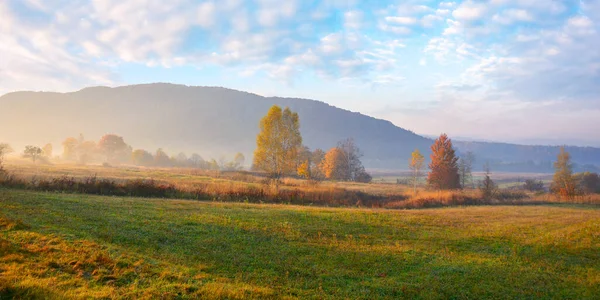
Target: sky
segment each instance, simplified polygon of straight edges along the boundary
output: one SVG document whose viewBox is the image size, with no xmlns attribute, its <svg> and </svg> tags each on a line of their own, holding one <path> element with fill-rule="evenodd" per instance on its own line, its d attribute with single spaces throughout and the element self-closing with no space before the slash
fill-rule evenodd
<svg viewBox="0 0 600 300">
<path fill-rule="evenodd" d="M 569 1 L 557 0 L 408 1 L 310 0 L 169 0 L 1 0 L 0 5 L 0 94 L 22 90 L 70 92 L 89 86 L 115 86 L 140 83 L 163 82 L 204 86 L 221 86 L 268 96 L 298 97 L 320 100 L 335 106 L 384 119 L 421 134 L 434 135 L 444 132 L 456 136 L 489 140 L 519 142 L 555 140 L 559 143 L 600 146 L 600 0 Z"/>
</svg>

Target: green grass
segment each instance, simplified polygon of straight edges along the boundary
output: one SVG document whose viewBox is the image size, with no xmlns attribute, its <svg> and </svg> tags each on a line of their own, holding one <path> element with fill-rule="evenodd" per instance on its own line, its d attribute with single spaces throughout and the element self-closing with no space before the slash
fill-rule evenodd
<svg viewBox="0 0 600 300">
<path fill-rule="evenodd" d="M 31 192 L 0 189 L 0 297 L 41 298 L 307 298 L 357 299 L 390 298 L 556 298 L 591 299 L 600 295 L 600 210 L 581 206 L 508 206 L 451 208 L 403 211 L 261 205 L 105 197 Z"/>
</svg>

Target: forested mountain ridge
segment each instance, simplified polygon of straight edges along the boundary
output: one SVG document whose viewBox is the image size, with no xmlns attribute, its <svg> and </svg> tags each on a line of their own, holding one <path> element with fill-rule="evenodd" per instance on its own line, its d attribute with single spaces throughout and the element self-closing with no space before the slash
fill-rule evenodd
<svg viewBox="0 0 600 300">
<path fill-rule="evenodd" d="M 347 138 L 353 138 L 364 153 L 364 165 L 370 168 L 405 169 L 411 152 L 418 147 L 427 157 L 432 140 L 396 126 L 390 122 L 334 107 L 319 101 L 293 98 L 263 97 L 255 94 L 217 87 L 200 87 L 158 83 L 115 87 L 92 87 L 69 93 L 35 92 L 16 92 L 0 96 L 0 141 L 10 143 L 17 147 L 29 144 L 53 143 L 58 150 L 65 137 L 83 135 L 95 139 L 108 132 L 123 136 L 128 144 L 151 151 L 161 147 L 171 152 L 197 152 L 206 157 L 216 157 L 242 152 L 249 158 L 254 150 L 259 121 L 272 105 L 287 106 L 299 114 L 304 144 L 313 149 L 317 148 L 328 149 L 336 145 L 337 141 Z M 544 146 L 524 146 L 509 144 L 481 142 L 464 142 L 454 141 L 460 153 L 469 150 L 476 154 L 479 162 L 490 161 L 502 168 L 517 171 L 539 171 L 557 156 L 558 147 Z M 587 164 L 600 166 L 600 149 L 588 147 L 568 147 L 575 163 L 582 165 Z"/>
</svg>

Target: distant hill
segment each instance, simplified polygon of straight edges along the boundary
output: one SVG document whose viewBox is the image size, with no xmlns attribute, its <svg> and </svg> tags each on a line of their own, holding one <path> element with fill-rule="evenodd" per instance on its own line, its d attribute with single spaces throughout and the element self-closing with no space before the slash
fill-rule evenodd
<svg viewBox="0 0 600 300">
<path fill-rule="evenodd" d="M 259 120 L 273 104 L 288 106 L 299 114 L 301 121 L 301 129 L 305 144 L 311 148 L 330 149 L 341 139 L 352 137 L 364 153 L 364 163 L 369 168 L 405 169 L 410 154 L 416 147 L 427 153 L 432 140 L 396 126 L 390 122 L 334 107 L 319 101 L 290 98 L 266 97 L 219 87 L 191 87 L 179 85 L 157 83 L 110 88 L 106 87 L 93 87 L 70 93 L 32 92 L 14 92 L 0 97 L 0 140 L 21 147 L 27 144 L 43 144 L 51 141 L 58 150 L 63 139 L 83 133 L 87 138 L 98 139 L 102 134 L 111 133 L 122 135 L 131 146 L 152 151 L 161 146 L 171 153 L 182 151 L 188 153 L 197 152 L 206 158 L 232 154 L 239 151 L 250 157 L 254 149 Z M 540 146 L 525 146 L 497 143 L 469 142 L 457 142 L 458 151 L 473 150 L 478 157 L 478 162 L 491 161 L 500 168 L 517 171 L 534 171 L 540 166 L 547 168 L 558 152 L 558 147 Z M 578 164 L 600 165 L 600 148 L 570 147 L 569 150 Z"/>
</svg>

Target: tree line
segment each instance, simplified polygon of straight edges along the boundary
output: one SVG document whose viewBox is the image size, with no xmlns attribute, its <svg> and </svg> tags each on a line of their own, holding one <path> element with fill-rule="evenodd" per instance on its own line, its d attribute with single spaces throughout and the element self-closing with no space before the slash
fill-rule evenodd
<svg viewBox="0 0 600 300">
<path fill-rule="evenodd" d="M 462 157 L 458 157 L 451 141 L 445 133 L 438 137 L 431 147 L 431 153 L 427 181 L 428 187 L 439 190 L 449 190 L 466 188 L 470 186 L 474 187 L 472 176 L 472 166 L 475 161 L 475 156 L 469 151 Z M 553 164 L 555 171 L 549 190 L 561 198 L 572 199 L 576 196 L 585 194 L 600 193 L 600 175 L 592 172 L 586 172 L 574 174 L 570 154 L 561 146 L 557 159 Z M 409 159 L 409 167 L 412 171 L 413 187 L 415 191 L 424 163 L 424 157 L 417 148 Z M 490 177 L 491 171 L 487 162 L 484 166 L 484 178 L 478 184 L 484 198 L 492 198 L 498 187 Z M 543 182 L 529 179 L 524 182 L 523 188 L 530 191 L 540 192 L 545 190 Z"/>
<path fill-rule="evenodd" d="M 91 163 L 102 163 L 106 165 L 117 164 L 132 164 L 137 166 L 154 167 L 171 167 L 192 168 L 208 170 L 242 170 L 246 159 L 242 153 L 237 153 L 232 160 L 228 160 L 222 157 L 218 160 L 215 159 L 205 160 L 199 154 L 194 153 L 189 156 L 182 152 L 176 155 L 168 155 L 161 147 L 152 153 L 143 149 L 134 149 L 126 143 L 123 137 L 113 134 L 107 134 L 103 136 L 97 141 L 87 140 L 80 134 L 78 138 L 72 137 L 68 137 L 62 142 L 63 150 L 62 154 L 58 156 L 53 156 L 53 149 L 52 144 L 47 144 L 43 147 L 29 145 L 23 150 L 22 157 L 31 159 L 35 163 L 40 162 L 47 162 L 52 159 L 59 159 L 65 161 L 73 162 L 84 165 Z M 0 160 L 4 155 L 14 151 L 6 144 L 0 144 Z"/>
</svg>

